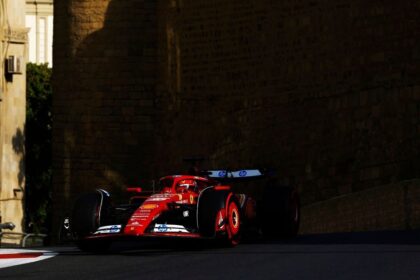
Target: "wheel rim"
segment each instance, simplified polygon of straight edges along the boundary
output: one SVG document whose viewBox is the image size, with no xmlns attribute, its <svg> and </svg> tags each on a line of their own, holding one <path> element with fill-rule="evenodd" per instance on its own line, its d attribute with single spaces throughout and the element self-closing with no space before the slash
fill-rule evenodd
<svg viewBox="0 0 420 280">
<path fill-rule="evenodd" d="M 236 204 L 237 203 L 231 202 L 229 205 L 229 217 L 228 215 L 229 221 L 229 230 L 232 237 L 234 237 L 239 233 L 240 227 L 240 219 L 239 210 Z"/>
</svg>

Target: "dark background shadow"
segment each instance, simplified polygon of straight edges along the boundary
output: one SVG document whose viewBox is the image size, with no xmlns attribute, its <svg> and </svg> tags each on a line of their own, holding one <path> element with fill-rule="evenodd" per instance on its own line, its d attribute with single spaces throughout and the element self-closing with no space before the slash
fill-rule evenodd
<svg viewBox="0 0 420 280">
<path fill-rule="evenodd" d="M 55 52 L 55 70 L 54 109 L 54 155 L 53 166 L 55 225 L 57 233 L 61 217 L 71 210 L 74 199 L 82 193 L 100 187 L 112 192 L 115 197 L 124 190 L 126 185 L 141 185 L 144 178 L 149 179 L 152 167 L 151 163 L 154 142 L 153 131 L 154 104 L 153 99 L 156 83 L 156 24 L 156 1 L 114 0 L 109 2 L 103 22 L 101 12 L 86 7 L 84 1 L 74 1 L 66 6 L 73 6 L 75 11 L 72 15 L 75 19 L 65 31 L 72 39 L 62 37 L 54 41 L 58 45 L 62 44 L 64 49 Z M 58 4 L 54 11 L 67 17 L 67 7 L 63 4 Z M 70 53 L 65 53 L 69 39 L 73 45 Z M 91 13 L 94 17 L 85 21 L 85 15 L 79 13 Z M 104 4 L 91 1 L 93 7 L 97 5 L 104 9 Z M 103 24 L 102 28 L 94 28 Z M 84 38 L 79 44 L 79 38 Z"/>
<path fill-rule="evenodd" d="M 378 231 L 358 232 L 338 233 L 320 234 L 302 235 L 290 240 L 264 241 L 262 242 L 270 244 L 271 242 L 289 244 L 314 244 L 312 245 L 321 244 L 406 244 L 415 245 L 420 244 L 420 230 L 402 231 L 393 231 Z"/>
<path fill-rule="evenodd" d="M 14 136 L 12 138 L 12 145 L 13 149 L 16 154 L 16 155 L 20 157 L 19 164 L 19 170 L 17 176 L 18 184 L 18 188 L 13 189 L 14 195 L 15 197 L 22 196 L 22 209 L 25 209 L 25 191 L 24 193 L 25 188 L 24 183 L 25 185 L 25 132 L 18 128 Z M 21 225 L 23 230 L 25 230 L 25 219 L 23 219 Z"/>
<path fill-rule="evenodd" d="M 154 113 L 153 99 L 155 94 L 156 78 L 156 30 L 157 21 L 151 19 L 156 14 L 154 1 L 121 1 L 115 0 L 110 2 L 106 14 L 103 28 L 89 35 L 78 47 L 73 65 L 74 78 L 78 82 L 73 85 L 74 102 L 70 114 L 76 119 L 71 128 L 75 135 L 73 147 L 68 156 L 72 158 L 75 165 L 72 169 L 72 190 L 78 192 L 100 185 L 111 185 L 117 191 L 127 185 L 138 185 L 141 178 L 149 178 L 151 171 L 151 161 L 154 142 L 152 124 Z"/>
</svg>

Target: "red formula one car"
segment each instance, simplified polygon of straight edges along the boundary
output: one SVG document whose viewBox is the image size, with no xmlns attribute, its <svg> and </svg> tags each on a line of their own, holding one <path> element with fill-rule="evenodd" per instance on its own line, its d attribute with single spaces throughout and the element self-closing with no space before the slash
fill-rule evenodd
<svg viewBox="0 0 420 280">
<path fill-rule="evenodd" d="M 203 172 L 201 176 L 189 175 L 176 175 L 163 177 L 159 181 L 159 193 L 143 193 L 140 188 L 128 188 L 128 192 L 134 192 L 127 205 L 113 205 L 110 194 L 106 190 L 99 189 L 94 192 L 83 195 L 75 203 L 72 216 L 65 221 L 65 227 L 75 236 L 78 245 L 82 250 L 91 251 L 105 250 L 113 241 L 131 237 L 137 239 L 149 237 L 166 237 L 204 239 L 213 239 L 230 246 L 238 244 L 242 235 L 251 232 L 270 237 L 290 237 L 297 234 L 299 225 L 300 213 L 298 193 L 292 188 L 272 185 L 265 186 L 262 198 L 258 201 L 246 194 L 234 193 L 231 186 L 221 182 L 252 179 L 264 177 L 263 172 L 257 169 L 235 171 L 217 170 Z"/>
</svg>

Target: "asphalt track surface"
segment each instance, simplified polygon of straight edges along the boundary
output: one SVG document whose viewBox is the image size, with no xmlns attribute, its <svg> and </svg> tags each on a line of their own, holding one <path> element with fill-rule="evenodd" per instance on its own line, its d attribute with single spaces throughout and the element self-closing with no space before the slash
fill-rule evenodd
<svg viewBox="0 0 420 280">
<path fill-rule="evenodd" d="M 1 269 L 0 274 L 1 279 L 135 279 L 303 279 L 420 279 L 420 231 L 410 232 L 381 232 L 301 236 L 295 239 L 286 241 L 260 241 L 248 242 L 233 248 L 213 248 L 207 244 L 196 244 L 156 245 L 148 246 L 140 244 L 114 244 L 112 253 L 105 255 L 86 254 L 71 246 L 42 248 L 58 252 L 57 256 L 43 261 Z"/>
</svg>

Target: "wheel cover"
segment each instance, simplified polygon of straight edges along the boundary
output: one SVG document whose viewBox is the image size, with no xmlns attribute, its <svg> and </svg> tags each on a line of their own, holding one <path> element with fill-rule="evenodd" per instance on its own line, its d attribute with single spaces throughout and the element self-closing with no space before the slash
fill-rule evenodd
<svg viewBox="0 0 420 280">
<path fill-rule="evenodd" d="M 229 221 L 229 228 L 231 236 L 234 237 L 239 232 L 240 228 L 240 219 L 239 210 L 236 204 L 237 203 L 231 202 L 229 205 L 228 219 Z"/>
</svg>

